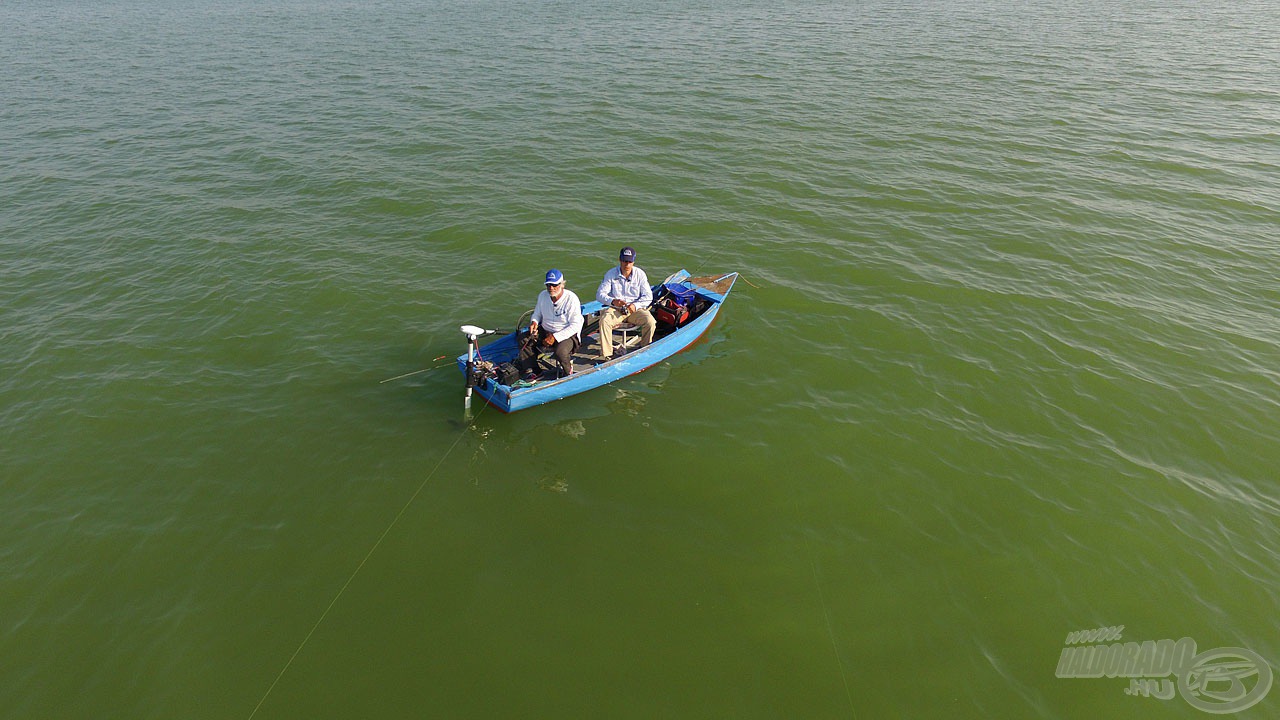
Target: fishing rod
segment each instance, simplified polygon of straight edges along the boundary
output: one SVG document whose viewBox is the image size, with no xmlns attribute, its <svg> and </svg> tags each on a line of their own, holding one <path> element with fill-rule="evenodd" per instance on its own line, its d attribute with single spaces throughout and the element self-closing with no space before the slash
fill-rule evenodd
<svg viewBox="0 0 1280 720">
<path fill-rule="evenodd" d="M 382 384 L 419 374 L 451 365 L 453 363 L 446 363 L 409 372 L 380 381 L 379 384 Z M 465 334 L 469 330 L 475 330 L 474 334 L 478 336 L 480 335 L 497 334 L 501 330 L 490 330 L 469 325 L 461 327 Z M 449 355 L 441 355 L 432 359 L 433 363 L 446 359 Z M 474 340 L 474 338 L 470 338 L 471 333 L 468 333 L 469 339 Z"/>
</svg>

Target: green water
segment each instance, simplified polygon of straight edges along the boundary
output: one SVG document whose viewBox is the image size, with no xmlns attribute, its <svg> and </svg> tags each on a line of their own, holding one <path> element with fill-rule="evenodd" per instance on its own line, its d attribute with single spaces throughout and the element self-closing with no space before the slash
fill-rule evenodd
<svg viewBox="0 0 1280 720">
<path fill-rule="evenodd" d="M 1199 718 L 1188 700 L 1130 696 L 1128 679 L 1056 677 L 1067 633 L 1122 624 L 1125 641 L 1194 638 L 1201 650 L 1238 646 L 1280 664 L 1280 454 L 1273 437 L 1280 420 L 1280 134 L 1280 14 L 1270 1 L 692 2 L 13 0 L 0 5 L 0 545 L 0 718 Z M 512 416 L 484 408 L 464 422 L 460 376 L 451 366 L 381 384 L 466 350 L 458 325 L 511 326 L 555 266 L 586 296 L 626 243 L 652 278 L 680 269 L 743 273 L 712 331 L 694 349 L 616 385 Z M 1234 718 L 1280 717 L 1280 689 Z"/>
</svg>

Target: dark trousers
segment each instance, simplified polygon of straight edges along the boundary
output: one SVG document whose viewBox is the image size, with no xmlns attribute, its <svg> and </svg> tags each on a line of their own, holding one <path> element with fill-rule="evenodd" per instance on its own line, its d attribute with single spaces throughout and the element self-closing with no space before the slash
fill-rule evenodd
<svg viewBox="0 0 1280 720">
<path fill-rule="evenodd" d="M 577 350 L 579 343 L 577 335 L 555 343 L 550 349 L 542 343 L 551 334 L 539 326 L 536 341 L 532 337 L 521 347 L 517 364 L 523 372 L 538 371 L 537 356 L 545 350 L 551 350 L 559 363 L 562 375 L 569 375 L 572 369 L 572 353 Z"/>
</svg>

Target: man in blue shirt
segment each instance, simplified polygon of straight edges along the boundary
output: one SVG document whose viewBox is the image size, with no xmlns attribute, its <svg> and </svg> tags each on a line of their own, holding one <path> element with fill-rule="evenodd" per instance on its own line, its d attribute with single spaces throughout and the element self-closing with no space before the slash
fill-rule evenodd
<svg viewBox="0 0 1280 720">
<path fill-rule="evenodd" d="M 537 380 L 537 355 L 544 350 L 551 350 L 559 363 L 562 377 L 572 373 L 572 354 L 579 346 L 579 337 L 584 321 L 578 296 L 565 288 L 565 278 L 559 270 L 553 269 L 546 273 L 545 283 L 546 289 L 538 295 L 530 326 L 530 339 L 520 350 L 518 364 L 526 372 L 525 381 Z"/>
<path fill-rule="evenodd" d="M 601 304 L 599 340 L 602 358 L 606 361 L 612 359 L 613 353 L 612 333 L 615 328 L 623 323 L 629 323 L 641 329 L 640 347 L 646 347 L 652 340 L 657 325 L 648 308 L 652 301 L 652 292 L 646 275 L 643 270 L 635 266 L 636 252 L 632 247 L 624 247 L 619 254 L 619 266 L 609 269 L 598 289 L 596 298 Z"/>
</svg>

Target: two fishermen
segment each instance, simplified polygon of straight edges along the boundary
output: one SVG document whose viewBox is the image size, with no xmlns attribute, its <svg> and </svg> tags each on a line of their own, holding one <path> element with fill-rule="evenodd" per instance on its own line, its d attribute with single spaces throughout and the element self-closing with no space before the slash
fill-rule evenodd
<svg viewBox="0 0 1280 720">
<path fill-rule="evenodd" d="M 565 280 L 561 271 L 552 269 L 545 276 L 546 289 L 539 294 L 532 316 L 529 341 L 521 347 L 518 363 L 525 373 L 525 380 L 531 382 L 537 379 L 537 355 L 545 349 L 551 349 L 559 364 L 562 376 L 572 374 L 572 354 L 578 349 L 584 321 L 578 296 L 565 288 Z M 618 266 L 609 269 L 597 290 L 596 299 L 601 303 L 599 339 L 603 363 L 613 358 L 612 331 L 625 322 L 641 330 L 641 348 L 651 344 L 657 323 L 647 309 L 653 299 L 646 273 L 635 265 L 636 253 L 632 247 L 624 247 L 620 253 Z"/>
</svg>

